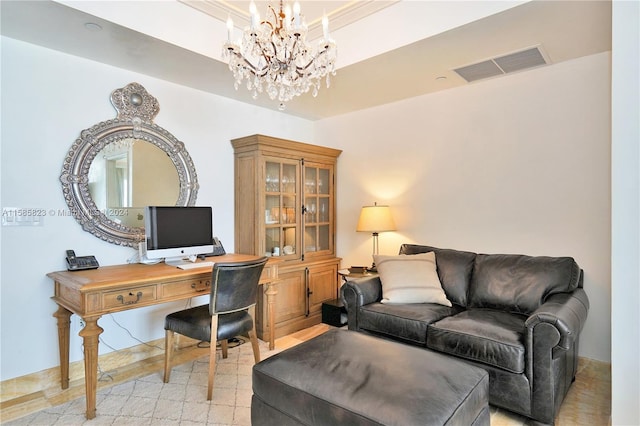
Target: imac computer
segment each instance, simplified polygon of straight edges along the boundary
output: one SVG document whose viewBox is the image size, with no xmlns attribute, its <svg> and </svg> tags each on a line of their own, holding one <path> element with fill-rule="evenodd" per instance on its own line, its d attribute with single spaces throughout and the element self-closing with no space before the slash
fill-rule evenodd
<svg viewBox="0 0 640 426">
<path fill-rule="evenodd" d="M 149 261 L 165 259 L 165 263 L 175 266 L 188 262 L 189 257 L 212 252 L 213 250 L 212 207 L 186 206 L 146 206 L 144 215 L 145 225 L 145 260 Z"/>
</svg>

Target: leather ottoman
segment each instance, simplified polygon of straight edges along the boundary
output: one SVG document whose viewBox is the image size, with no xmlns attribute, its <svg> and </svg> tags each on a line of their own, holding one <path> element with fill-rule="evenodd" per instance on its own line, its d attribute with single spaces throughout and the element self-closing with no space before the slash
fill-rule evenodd
<svg viewBox="0 0 640 426">
<path fill-rule="evenodd" d="M 382 339 L 352 331 L 335 329 L 264 360 L 253 367 L 253 393 L 251 411 L 252 425 L 403 425 L 489 425 L 488 387 L 489 379 L 486 371 L 432 351 Z"/>
</svg>

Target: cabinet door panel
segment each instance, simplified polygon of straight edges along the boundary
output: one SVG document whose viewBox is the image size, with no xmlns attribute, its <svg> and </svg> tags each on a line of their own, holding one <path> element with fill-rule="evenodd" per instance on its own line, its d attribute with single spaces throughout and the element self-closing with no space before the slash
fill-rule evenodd
<svg viewBox="0 0 640 426">
<path fill-rule="evenodd" d="M 296 259 L 300 257 L 299 251 L 300 233 L 301 203 L 298 196 L 299 186 L 298 176 L 300 172 L 300 162 L 295 160 L 286 160 L 273 157 L 266 157 L 263 168 L 265 173 L 264 220 L 265 226 L 263 246 L 265 255 L 284 256 L 290 259 Z"/>
<path fill-rule="evenodd" d="M 310 314 L 321 311 L 321 306 L 323 301 L 335 299 L 337 296 L 337 264 L 332 265 L 315 267 L 309 267 L 309 288 L 311 292 L 309 296 L 309 308 Z"/>
<path fill-rule="evenodd" d="M 304 162 L 304 203 L 305 207 L 304 222 L 304 248 L 305 255 L 315 257 L 328 255 L 334 253 L 333 200 L 333 165 L 313 162 Z"/>
<path fill-rule="evenodd" d="M 300 316 L 304 316 L 306 312 L 305 299 L 306 292 L 305 275 L 303 270 L 291 272 L 279 273 L 279 280 L 277 284 L 277 298 L 275 312 L 275 324 L 296 318 Z"/>
</svg>

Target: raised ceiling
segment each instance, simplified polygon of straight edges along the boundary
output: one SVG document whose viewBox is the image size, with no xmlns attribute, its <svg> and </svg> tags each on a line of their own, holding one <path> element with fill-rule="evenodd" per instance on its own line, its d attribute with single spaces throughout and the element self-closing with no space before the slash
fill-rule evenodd
<svg viewBox="0 0 640 426">
<path fill-rule="evenodd" d="M 611 50 L 611 1 L 554 1 L 502 2 L 477 0 L 468 2 L 396 1 L 362 1 L 301 1 L 302 9 L 313 32 L 323 13 L 329 14 L 331 31 L 338 44 L 338 70 L 329 89 L 323 87 L 316 99 L 308 94 L 289 102 L 284 113 L 315 120 L 465 85 L 483 82 L 469 83 L 452 70 L 492 58 L 538 46 L 546 54 L 550 66 L 564 61 Z M 1 0 L 1 30 L 2 35 L 216 94 L 276 110 L 279 105 L 264 94 L 254 101 L 247 89 L 234 90 L 232 75 L 220 57 L 224 21 L 231 14 L 239 28 L 243 25 L 242 18 L 249 2 L 199 0 L 145 2 L 23 1 Z M 209 25 L 214 33 L 220 33 L 220 40 L 194 31 L 198 24 Z M 89 22 L 98 24 L 103 30 L 91 33 L 84 25 Z M 482 16 L 476 10 L 485 6 L 489 12 Z M 265 2 L 257 2 L 259 11 L 264 14 Z"/>
<path fill-rule="evenodd" d="M 297 0 L 301 5 L 301 11 L 309 28 L 309 39 L 316 39 L 322 35 L 321 20 L 325 14 L 330 20 L 332 30 L 336 30 L 353 23 L 381 10 L 399 1 L 399 0 L 334 1 L 330 0 L 321 1 Z M 231 17 L 237 27 L 242 28 L 249 25 L 249 8 L 251 1 L 225 0 L 177 0 L 219 20 L 226 22 L 227 18 Z M 270 6 L 274 11 L 279 12 L 281 3 L 275 1 L 253 0 L 257 10 L 263 19 L 268 12 Z M 293 4 L 290 0 L 282 5 Z"/>
</svg>

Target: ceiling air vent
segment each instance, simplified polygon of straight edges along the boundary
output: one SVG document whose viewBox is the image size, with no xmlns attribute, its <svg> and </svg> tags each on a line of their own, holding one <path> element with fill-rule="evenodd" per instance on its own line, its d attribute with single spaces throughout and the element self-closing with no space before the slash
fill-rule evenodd
<svg viewBox="0 0 640 426">
<path fill-rule="evenodd" d="M 539 46 L 497 57 L 477 63 L 454 69 L 455 72 L 467 81 L 471 82 L 483 79 L 513 72 L 545 65 L 549 63 Z"/>
</svg>

